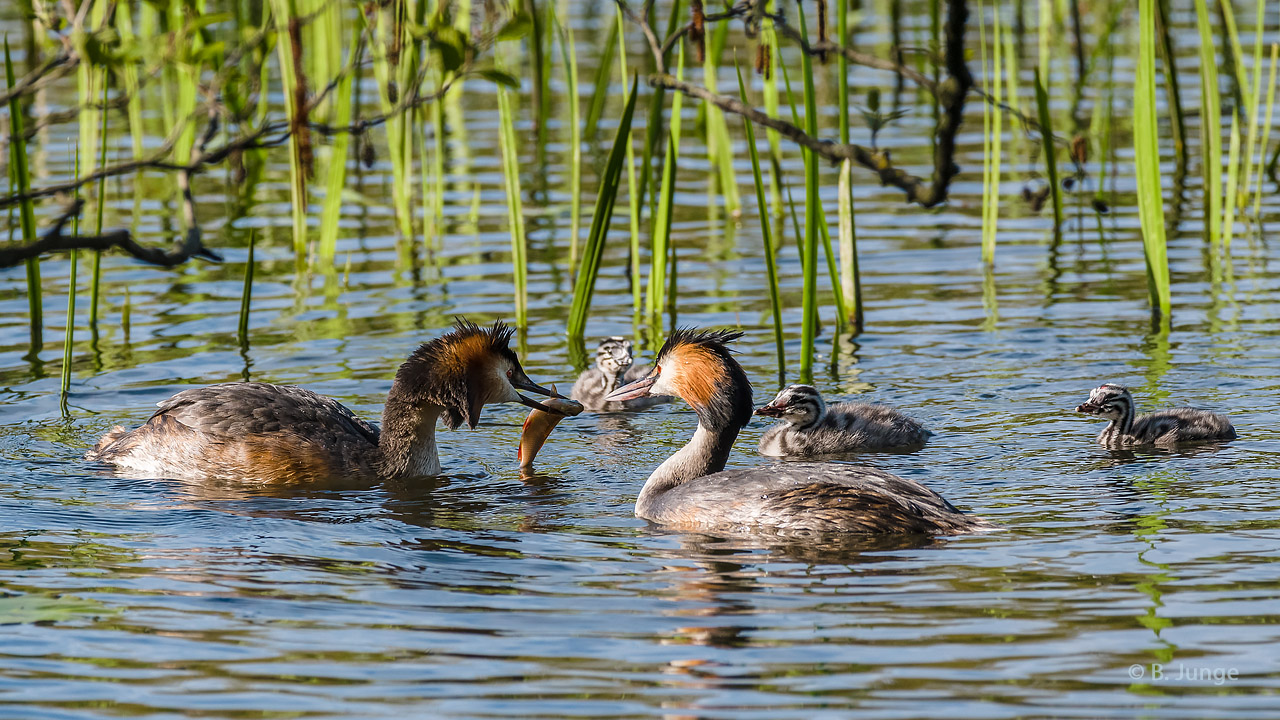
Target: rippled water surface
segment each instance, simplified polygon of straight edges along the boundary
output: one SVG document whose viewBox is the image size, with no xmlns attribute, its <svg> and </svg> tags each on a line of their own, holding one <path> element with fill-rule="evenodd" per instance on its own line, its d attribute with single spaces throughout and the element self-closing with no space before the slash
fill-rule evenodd
<svg viewBox="0 0 1280 720">
<path fill-rule="evenodd" d="M 1106 185 L 1115 212 L 1099 217 L 1088 207 L 1093 195 L 1067 195 L 1069 228 L 1055 244 L 1048 219 L 1017 198 L 1037 162 L 1021 131 L 1007 134 L 1004 209 L 994 272 L 980 267 L 981 107 L 971 103 L 961 141 L 962 173 L 945 208 L 924 212 L 857 174 L 858 228 L 869 329 L 851 341 L 825 311 L 817 383 L 825 394 L 896 404 L 937 433 L 921 453 L 865 457 L 874 465 L 917 479 L 1005 530 L 926 543 L 855 539 L 841 544 L 681 535 L 645 525 L 631 510 L 646 475 L 692 433 L 696 418 L 681 402 L 630 415 L 583 415 L 563 422 L 539 458 L 539 476 L 522 480 L 514 459 L 524 408 L 489 405 L 477 430 L 439 433 L 447 475 L 434 480 L 339 489 L 209 487 L 166 480 L 121 479 L 79 457 L 106 428 L 143 422 L 156 402 L 187 386 L 242 379 L 308 386 L 376 419 L 395 368 L 415 345 L 443 333 L 455 313 L 481 321 L 512 317 L 511 266 L 491 85 L 475 82 L 450 110 L 449 223 L 444 237 L 396 242 L 385 161 L 352 177 L 336 272 L 295 272 L 289 240 L 287 156 L 282 150 L 248 202 L 216 172 L 197 183 L 200 217 L 228 261 L 163 270 L 105 257 L 105 320 L 93 337 L 81 302 L 71 395 L 64 415 L 58 395 L 68 259 L 45 261 L 45 349 L 30 358 L 23 272 L 0 271 L 0 717 L 170 716 L 731 717 L 1274 717 L 1280 707 L 1280 462 L 1277 274 L 1268 234 L 1242 222 L 1227 262 L 1216 266 L 1203 237 L 1196 165 L 1175 202 L 1173 158 L 1167 167 L 1174 316 L 1166 333 L 1151 328 L 1130 168 L 1127 57 L 1116 59 L 1118 175 Z M 708 167 L 697 130 L 687 132 L 678 196 L 679 324 L 744 328 L 738 350 L 762 404 L 778 387 L 758 221 L 743 140 L 736 139 L 744 216 L 728 219 L 707 191 Z M 544 171 L 524 141 L 531 245 L 531 324 L 518 340 L 533 379 L 568 386 L 574 376 L 563 331 L 569 295 L 562 131 L 554 124 Z M 1093 441 L 1101 426 L 1071 410 L 1105 380 L 1130 383 L 1144 408 L 1189 404 L 1230 413 L 1241 440 L 1182 452 L 1106 452 Z M 106 220 L 159 242 L 177 221 L 165 176 L 113 180 Z M 626 218 L 620 201 L 587 336 L 634 334 L 626 266 Z M 881 137 L 900 161 L 927 173 L 929 107 L 908 91 L 910 114 Z M 790 382 L 799 359 L 800 270 L 787 224 L 781 257 Z M 248 348 L 235 335 L 249 228 L 263 229 Z M 39 183 L 71 172 L 61 137 L 34 148 Z M 761 418 L 741 435 L 730 465 L 754 465 Z M 798 200 L 803 187 L 798 153 L 785 145 L 788 179 Z M 862 36 L 868 48 L 884 48 L 886 29 L 873 17 Z M 1073 93 L 1061 74 L 1055 110 L 1068 123 Z M 1078 113 L 1086 122 L 1106 83 L 1087 87 Z M 575 15 L 580 39 L 611 13 Z M 1194 48 L 1193 16 L 1177 13 L 1184 48 Z M 1185 57 L 1187 103 L 1196 104 L 1194 57 Z M 1272 226 L 1280 217 L 1273 183 L 1262 208 Z M 823 197 L 835 208 L 835 174 L 824 175 Z M 860 88 L 891 80 L 858 70 Z"/>
</svg>

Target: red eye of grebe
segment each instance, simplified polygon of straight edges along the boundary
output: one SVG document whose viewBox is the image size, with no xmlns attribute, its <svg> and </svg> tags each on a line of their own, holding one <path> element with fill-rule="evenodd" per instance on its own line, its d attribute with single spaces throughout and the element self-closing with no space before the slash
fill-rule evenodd
<svg viewBox="0 0 1280 720">
<path fill-rule="evenodd" d="M 514 377 L 513 376 L 514 371 L 513 369 L 509 369 L 507 370 L 506 375 L 509 379 Z"/>
</svg>

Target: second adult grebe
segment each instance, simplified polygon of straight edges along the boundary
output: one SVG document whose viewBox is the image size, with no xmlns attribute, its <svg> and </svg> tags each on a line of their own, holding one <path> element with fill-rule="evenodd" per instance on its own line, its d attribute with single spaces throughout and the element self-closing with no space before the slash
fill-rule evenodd
<svg viewBox="0 0 1280 720">
<path fill-rule="evenodd" d="M 252 382 L 223 384 L 182 391 L 158 404 L 160 408 L 145 424 L 131 431 L 119 426 L 108 432 L 86 456 L 86 460 L 106 462 L 131 475 L 267 483 L 302 483 L 341 478 L 396 478 L 436 475 L 441 469 L 434 433 L 438 417 L 452 430 L 465 422 L 474 429 L 484 404 L 514 402 L 551 412 L 555 411 L 518 393 L 519 389 L 550 396 L 554 393 L 530 381 L 509 344 L 513 330 L 499 321 L 485 329 L 460 318 L 452 331 L 419 347 L 399 368 L 385 403 L 380 430 L 357 416 L 337 401 L 297 387 Z"/>
<path fill-rule="evenodd" d="M 743 370 L 725 346 L 742 335 L 736 332 L 683 329 L 673 332 L 659 352 L 654 369 L 644 378 L 618 389 L 605 399 L 613 401 L 648 395 L 676 395 L 690 404 L 698 415 L 698 426 L 691 441 L 660 465 L 649 477 L 637 498 L 635 510 L 638 517 L 687 530 L 749 530 L 759 528 L 814 532 L 954 534 L 993 529 L 987 521 L 963 514 L 938 494 L 916 482 L 874 468 L 830 462 L 779 463 L 771 466 L 723 471 L 735 439 L 752 414 L 752 390 Z"/>
</svg>

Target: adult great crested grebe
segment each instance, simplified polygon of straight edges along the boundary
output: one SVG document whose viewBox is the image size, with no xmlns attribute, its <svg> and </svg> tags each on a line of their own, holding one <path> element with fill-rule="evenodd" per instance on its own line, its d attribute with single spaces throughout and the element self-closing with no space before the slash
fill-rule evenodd
<svg viewBox="0 0 1280 720">
<path fill-rule="evenodd" d="M 1091 391 L 1089 401 L 1077 406 L 1076 411 L 1109 419 L 1109 423 L 1098 436 L 1099 444 L 1111 448 L 1150 445 L 1170 446 L 1185 443 L 1219 441 L 1235 439 L 1237 434 L 1227 416 L 1209 411 L 1189 408 L 1177 408 L 1159 411 L 1135 417 L 1135 405 L 1128 387 L 1112 383 L 1106 383 Z"/>
<path fill-rule="evenodd" d="M 648 395 L 675 395 L 687 401 L 697 413 L 699 423 L 692 440 L 658 467 L 644 485 L 635 504 L 638 517 L 688 530 L 764 528 L 820 532 L 952 534 L 994 529 L 987 521 L 961 513 L 938 494 L 916 482 L 869 467 L 829 462 L 781 463 L 773 466 L 723 471 L 734 440 L 753 414 L 751 387 L 744 372 L 725 345 L 741 337 L 739 332 L 681 329 L 671 334 L 659 353 L 653 370 L 645 377 L 615 391 L 607 399 L 613 401 Z"/>
<path fill-rule="evenodd" d="M 827 405 L 817 389 L 808 385 L 791 385 L 779 392 L 772 402 L 756 411 L 757 415 L 780 418 L 784 421 L 769 428 L 761 437 L 758 450 L 765 456 L 799 457 L 859 451 L 917 450 L 926 443 L 931 433 L 917 421 L 889 406 L 850 402 L 840 402 Z"/>
<path fill-rule="evenodd" d="M 597 348 L 596 365 L 583 371 L 571 389 L 570 398 L 582 404 L 584 408 L 593 412 L 631 410 L 640 410 L 662 401 L 658 398 L 640 397 L 625 401 L 606 402 L 605 397 L 622 385 L 643 377 L 649 372 L 649 368 L 635 365 L 631 341 L 621 336 L 614 336 L 603 339 Z"/>
<path fill-rule="evenodd" d="M 519 394 L 520 389 L 553 397 L 554 393 L 530 381 L 508 344 L 513 331 L 501 321 L 486 329 L 459 318 L 453 330 L 418 347 L 398 369 L 384 407 L 380 431 L 335 400 L 297 387 L 245 382 L 223 384 L 182 391 L 158 404 L 159 410 L 143 425 L 131 431 L 118 426 L 107 433 L 84 459 L 108 463 L 129 474 L 156 477 L 272 483 L 296 483 L 348 477 L 392 479 L 440 474 L 441 469 L 435 439 L 435 425 L 440 416 L 451 430 L 465 422 L 474 429 L 484 404 L 514 402 L 550 412 L 557 412 Z"/>
</svg>

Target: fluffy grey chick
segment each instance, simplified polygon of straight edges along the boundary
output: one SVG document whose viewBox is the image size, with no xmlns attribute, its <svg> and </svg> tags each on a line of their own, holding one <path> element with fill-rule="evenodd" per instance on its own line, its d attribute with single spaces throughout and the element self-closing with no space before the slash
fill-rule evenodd
<svg viewBox="0 0 1280 720">
<path fill-rule="evenodd" d="M 649 367 L 635 367 L 631 341 L 621 336 L 614 336 L 603 339 L 597 350 L 595 366 L 587 369 L 579 377 L 572 388 L 570 397 L 583 405 L 586 410 L 594 412 L 644 409 L 662 400 L 658 398 L 642 397 L 624 401 L 613 401 L 607 402 L 603 399 L 619 387 L 644 376 L 649 372 Z"/>
<path fill-rule="evenodd" d="M 1169 446 L 1184 443 L 1219 441 L 1235 439 L 1237 435 L 1227 416 L 1209 411 L 1189 408 L 1177 408 L 1159 411 L 1135 417 L 1135 405 L 1130 391 L 1123 385 L 1106 383 L 1091 391 L 1089 400 L 1077 407 L 1075 411 L 1109 419 L 1109 423 L 1098 437 L 1099 444 L 1111 448 L 1151 445 Z"/>
<path fill-rule="evenodd" d="M 784 421 L 768 428 L 759 442 L 759 453 L 768 456 L 805 457 L 859 451 L 907 451 L 921 448 L 932 433 L 915 420 L 888 406 L 848 402 L 826 404 L 818 390 L 809 385 L 792 385 L 782 390 L 772 402 L 756 411 L 757 415 L 780 418 Z"/>
</svg>

